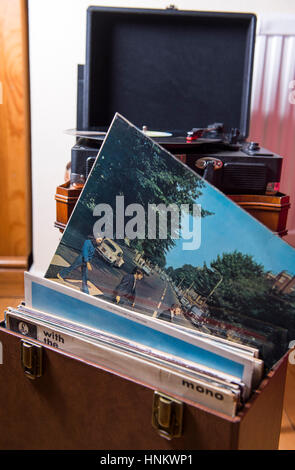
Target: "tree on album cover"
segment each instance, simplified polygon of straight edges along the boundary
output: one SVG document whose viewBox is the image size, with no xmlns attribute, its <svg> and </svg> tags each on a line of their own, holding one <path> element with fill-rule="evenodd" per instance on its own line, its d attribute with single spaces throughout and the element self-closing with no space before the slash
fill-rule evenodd
<svg viewBox="0 0 295 470">
<path fill-rule="evenodd" d="M 258 347 L 267 365 L 271 365 L 286 351 L 289 342 L 295 338 L 295 250 L 289 246 L 234 203 L 119 115 L 116 115 L 86 184 L 47 272 L 46 277 L 93 295 L 121 304 L 144 314 L 243 343 Z"/>
</svg>

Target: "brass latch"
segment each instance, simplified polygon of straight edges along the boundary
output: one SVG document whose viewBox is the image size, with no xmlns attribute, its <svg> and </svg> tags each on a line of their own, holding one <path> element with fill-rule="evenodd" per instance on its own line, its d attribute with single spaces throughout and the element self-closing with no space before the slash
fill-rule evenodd
<svg viewBox="0 0 295 470">
<path fill-rule="evenodd" d="M 175 399 L 158 392 L 154 392 L 152 423 L 153 427 L 158 430 L 159 435 L 169 440 L 175 438 L 180 437 L 182 433 L 183 409 L 183 403 Z"/>
<path fill-rule="evenodd" d="M 42 346 L 26 341 L 21 340 L 21 363 L 24 370 L 25 375 L 29 378 L 33 380 L 34 379 L 42 376 Z"/>
</svg>

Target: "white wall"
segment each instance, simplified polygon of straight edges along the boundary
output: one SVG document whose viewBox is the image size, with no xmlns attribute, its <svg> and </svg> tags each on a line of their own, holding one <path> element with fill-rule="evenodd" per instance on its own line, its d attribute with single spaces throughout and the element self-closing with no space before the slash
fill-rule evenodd
<svg viewBox="0 0 295 470">
<path fill-rule="evenodd" d="M 70 160 L 70 150 L 74 143 L 74 138 L 63 133 L 65 129 L 76 127 L 76 76 L 78 63 L 85 63 L 86 25 L 86 10 L 89 5 L 162 8 L 173 2 L 158 0 L 109 1 L 71 0 L 29 0 L 30 62 L 31 84 L 32 154 L 33 216 L 33 247 L 34 263 L 33 270 L 37 273 L 44 273 L 57 246 L 61 233 L 54 227 L 55 215 L 55 202 L 54 197 L 57 186 L 62 183 L 66 163 Z M 284 14 L 295 13 L 295 0 L 234 0 L 197 2 L 192 0 L 182 0 L 175 3 L 179 9 L 255 12 L 259 17 L 265 13 Z"/>
</svg>

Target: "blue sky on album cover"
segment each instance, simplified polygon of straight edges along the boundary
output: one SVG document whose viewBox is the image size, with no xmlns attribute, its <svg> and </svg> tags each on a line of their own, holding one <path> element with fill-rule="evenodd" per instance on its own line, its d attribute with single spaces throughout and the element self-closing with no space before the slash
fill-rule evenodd
<svg viewBox="0 0 295 470">
<path fill-rule="evenodd" d="M 167 266 L 171 265 L 175 268 L 179 267 L 186 263 L 196 266 L 200 266 L 205 262 L 209 266 L 211 261 L 215 260 L 218 255 L 236 250 L 246 254 L 250 254 L 258 262 L 263 264 L 265 269 L 277 273 L 286 270 L 292 274 L 295 270 L 295 251 L 288 245 L 280 239 L 272 235 L 269 230 L 269 237 L 266 237 L 267 229 L 251 217 L 241 209 L 235 206 L 233 202 L 207 183 L 206 184 L 206 189 L 199 198 L 197 202 L 208 210 L 214 212 L 214 217 L 205 217 L 202 221 L 201 247 L 193 252 L 189 251 L 181 250 L 181 258 L 179 255 L 179 249 L 178 245 L 182 244 L 182 239 L 176 240 L 176 247 L 167 254 Z M 261 249 L 260 239 L 262 238 L 265 243 Z M 257 236 L 253 238 L 253 230 Z"/>
</svg>

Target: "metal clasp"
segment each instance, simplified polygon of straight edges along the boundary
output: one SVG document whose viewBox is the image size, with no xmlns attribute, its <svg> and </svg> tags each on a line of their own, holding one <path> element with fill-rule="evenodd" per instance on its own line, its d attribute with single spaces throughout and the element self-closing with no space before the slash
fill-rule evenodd
<svg viewBox="0 0 295 470">
<path fill-rule="evenodd" d="M 42 346 L 26 341 L 22 340 L 21 343 L 21 363 L 24 370 L 25 376 L 33 380 L 37 378 L 42 376 Z"/>
<path fill-rule="evenodd" d="M 153 408 L 152 423 L 153 427 L 157 430 L 160 436 L 170 440 L 174 438 L 181 437 L 182 432 L 183 412 L 183 403 L 175 399 L 158 392 L 154 392 Z"/>
</svg>

